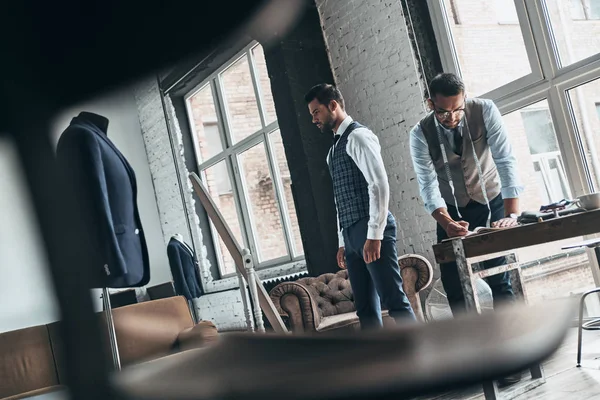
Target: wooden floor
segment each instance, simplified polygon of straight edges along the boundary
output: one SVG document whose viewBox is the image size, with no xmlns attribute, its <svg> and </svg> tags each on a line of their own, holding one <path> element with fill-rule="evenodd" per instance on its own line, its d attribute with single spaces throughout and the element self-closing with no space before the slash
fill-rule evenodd
<svg viewBox="0 0 600 400">
<path fill-rule="evenodd" d="M 557 352 L 543 364 L 546 378 L 546 383 L 518 396 L 513 398 L 517 400 L 579 400 L 600 399 L 600 332 L 594 331 L 583 331 L 583 353 L 581 369 L 576 367 L 577 330 L 573 328 Z M 420 397 L 412 400 L 480 400 L 485 399 L 480 385 L 453 392 L 443 393 L 433 396 Z M 501 389 L 500 394 L 506 394 L 506 389 Z M 530 379 L 530 375 L 524 375 L 524 379 Z"/>
</svg>

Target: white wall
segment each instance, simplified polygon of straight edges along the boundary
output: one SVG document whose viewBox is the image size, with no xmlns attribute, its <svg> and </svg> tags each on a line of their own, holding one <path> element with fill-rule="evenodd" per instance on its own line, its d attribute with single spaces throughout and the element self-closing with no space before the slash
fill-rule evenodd
<svg viewBox="0 0 600 400">
<path fill-rule="evenodd" d="M 11 142 L 4 140 L 0 142 L 0 185 L 2 192 L 0 199 L 0 332 L 48 323 L 59 319 L 58 307 L 49 276 L 45 256 L 42 250 L 41 239 L 33 215 L 33 211 L 24 186 L 24 179 L 19 168 L 15 150 Z M 52 134 L 55 144 L 71 119 L 81 111 L 87 111 L 106 116 L 110 120 L 108 133 L 110 138 L 127 158 L 135 171 L 138 185 L 138 205 L 148 245 L 151 271 L 150 286 L 171 280 L 171 276 L 156 203 L 154 190 L 138 117 L 136 104 L 131 90 L 127 89 L 66 110 L 57 116 L 52 126 Z M 96 290 L 94 294 L 97 310 L 102 307 Z"/>
<path fill-rule="evenodd" d="M 2 192 L 0 199 L 0 333 L 29 326 L 47 323 L 58 319 L 57 301 L 54 296 L 40 236 L 33 213 L 33 209 L 24 184 L 24 180 L 13 143 L 4 138 L 0 143 L 0 185 Z"/>
</svg>

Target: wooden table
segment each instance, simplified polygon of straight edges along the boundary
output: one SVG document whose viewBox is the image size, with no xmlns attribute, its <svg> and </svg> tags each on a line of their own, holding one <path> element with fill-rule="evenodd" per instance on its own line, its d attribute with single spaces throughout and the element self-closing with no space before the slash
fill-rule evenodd
<svg viewBox="0 0 600 400">
<path fill-rule="evenodd" d="M 474 281 L 478 278 L 483 278 L 513 270 L 517 271 L 516 278 L 520 280 L 521 287 L 524 287 L 518 263 L 513 263 L 475 272 L 472 267 L 475 258 L 492 258 L 512 250 L 600 232 L 600 210 L 594 210 L 551 219 L 542 222 L 526 224 L 489 233 L 485 233 L 456 238 L 434 245 L 433 249 L 437 264 L 456 261 L 467 309 L 481 312 L 476 292 L 474 288 Z M 526 383 L 514 387 L 512 392 L 508 393 L 508 397 L 514 397 L 545 382 L 543 371 L 540 365 L 535 365 L 530 368 L 532 380 Z M 498 390 L 495 382 L 485 382 L 483 386 L 486 399 L 498 399 Z"/>
</svg>

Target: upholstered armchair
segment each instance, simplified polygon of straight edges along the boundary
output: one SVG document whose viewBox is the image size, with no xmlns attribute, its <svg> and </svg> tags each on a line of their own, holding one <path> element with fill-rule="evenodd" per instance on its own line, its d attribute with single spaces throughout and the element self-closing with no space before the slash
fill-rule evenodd
<svg viewBox="0 0 600 400">
<path fill-rule="evenodd" d="M 271 289 L 270 296 L 280 314 L 288 318 L 290 327 L 294 333 L 309 332 L 323 332 L 341 329 L 356 329 L 360 326 L 355 310 L 352 290 L 346 269 L 338 272 L 325 274 L 315 277 L 302 278 L 294 282 L 284 282 Z M 403 288 L 419 321 L 424 321 L 423 314 L 419 297 L 419 292 L 430 285 L 433 273 L 431 265 L 423 256 L 408 254 L 399 258 L 399 263 L 403 280 Z M 386 310 L 383 310 L 384 325 L 393 324 Z"/>
</svg>

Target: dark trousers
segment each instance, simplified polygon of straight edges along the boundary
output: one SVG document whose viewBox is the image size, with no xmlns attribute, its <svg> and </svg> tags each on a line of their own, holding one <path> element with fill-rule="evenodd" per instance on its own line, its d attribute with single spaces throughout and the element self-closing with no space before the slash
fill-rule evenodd
<svg viewBox="0 0 600 400">
<path fill-rule="evenodd" d="M 456 264 L 455 262 L 441 264 L 441 278 L 447 297 L 449 304 L 454 315 L 466 310 L 465 301 L 461 286 Z M 487 205 L 478 203 L 471 201 L 467 206 L 459 208 L 462 218 L 459 218 L 455 207 L 447 205 L 448 212 L 455 221 L 462 220 L 469 222 L 469 231 L 479 226 L 485 226 L 488 214 L 488 210 Z M 505 272 L 485 279 L 492 291 L 495 307 L 504 302 L 511 302 L 515 301 L 515 297 L 511 284 L 509 274 Z M 504 210 L 503 201 L 500 194 L 490 202 L 491 214 L 491 222 L 504 218 Z M 507 263 L 504 256 L 482 262 L 485 269 L 505 264 Z M 438 224 L 437 227 L 437 235 L 438 243 L 448 237 L 443 228 Z"/>
<path fill-rule="evenodd" d="M 343 230 L 345 245 L 345 256 L 348 273 L 353 292 L 355 305 L 362 329 L 382 328 L 381 303 L 388 309 L 389 315 L 395 319 L 397 323 L 416 320 L 415 316 L 407 297 L 403 290 L 402 280 L 398 263 L 396 244 L 396 225 L 395 220 L 391 213 L 388 213 L 387 222 L 381 246 L 380 257 L 376 262 L 365 264 L 363 256 L 363 249 L 367 236 L 367 228 L 368 218 L 364 218 L 347 228 Z"/>
</svg>

